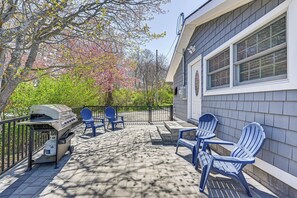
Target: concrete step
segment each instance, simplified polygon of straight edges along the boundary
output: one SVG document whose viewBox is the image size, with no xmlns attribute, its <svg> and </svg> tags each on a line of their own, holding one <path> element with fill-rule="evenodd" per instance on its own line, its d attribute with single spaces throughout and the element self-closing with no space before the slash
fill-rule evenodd
<svg viewBox="0 0 297 198">
<path fill-rule="evenodd" d="M 150 136 L 152 144 L 162 144 L 163 142 L 161 137 L 159 133 L 157 132 L 159 131 L 153 130 L 152 130 L 148 133 L 150 133 Z"/>
<path fill-rule="evenodd" d="M 171 132 L 164 126 L 157 126 L 157 129 L 163 141 L 163 144 L 171 144 L 172 142 Z"/>
<path fill-rule="evenodd" d="M 178 139 L 179 130 L 185 128 L 178 123 L 179 122 L 173 121 L 165 121 L 164 124 L 167 129 L 171 132 L 171 135 L 172 141 L 176 142 Z"/>
</svg>

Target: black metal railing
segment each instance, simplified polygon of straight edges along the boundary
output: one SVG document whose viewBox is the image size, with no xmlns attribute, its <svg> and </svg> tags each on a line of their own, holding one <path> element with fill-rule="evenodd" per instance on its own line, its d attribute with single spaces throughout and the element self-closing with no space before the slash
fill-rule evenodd
<svg viewBox="0 0 297 198">
<path fill-rule="evenodd" d="M 27 157 L 28 153 L 29 135 L 30 131 L 29 127 L 22 125 L 18 125 L 19 122 L 25 121 L 29 119 L 29 116 L 24 116 L 22 117 L 16 118 L 0 121 L 0 146 L 1 150 L 0 151 L 1 161 L 0 170 L 0 174 L 4 172 L 12 167 L 17 163 Z M 48 134 L 40 133 L 35 133 L 34 142 L 34 152 L 40 149 L 48 139 Z"/>
<path fill-rule="evenodd" d="M 26 126 L 17 124 L 20 122 L 29 120 L 29 116 L 24 116 L 22 117 L 14 118 L 6 120 L 0 121 L 0 158 L 1 162 L 0 167 L 0 174 L 4 172 L 12 167 L 17 163 L 24 159 L 28 156 L 28 152 L 29 138 L 30 128 Z M 124 116 L 125 122 L 155 122 L 173 120 L 173 105 L 167 106 L 113 106 L 118 114 L 119 115 Z M 49 137 L 49 133 L 39 133 L 35 132 L 34 135 L 34 146 L 33 153 L 41 149 Z M 104 109 L 105 111 L 106 106 L 85 106 L 92 110 L 94 117 L 104 118 L 105 116 Z M 78 121 L 73 126 L 80 124 L 82 120 L 80 112 L 84 107 L 76 107 L 71 110 L 77 115 Z"/>
<path fill-rule="evenodd" d="M 73 109 L 72 107 L 72 112 L 76 114 L 77 116 L 78 122 L 74 123 L 73 126 L 74 127 L 81 123 L 82 122 L 82 118 L 80 114 L 80 111 L 84 108 L 82 107 L 74 107 Z"/>
<path fill-rule="evenodd" d="M 172 105 L 168 105 L 166 106 L 113 106 L 115 109 L 118 115 L 124 116 L 125 122 L 150 122 L 148 123 L 155 122 L 166 121 L 173 120 L 173 107 Z M 105 116 L 104 111 L 106 107 L 107 106 L 84 106 L 91 110 L 93 114 L 93 117 L 104 118 Z M 79 108 L 74 108 L 77 109 Z"/>
</svg>

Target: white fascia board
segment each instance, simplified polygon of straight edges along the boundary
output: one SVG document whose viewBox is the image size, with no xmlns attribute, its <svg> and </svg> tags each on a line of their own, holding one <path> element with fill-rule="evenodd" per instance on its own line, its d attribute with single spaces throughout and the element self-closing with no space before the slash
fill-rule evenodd
<svg viewBox="0 0 297 198">
<path fill-rule="evenodd" d="M 182 58 L 182 52 L 187 46 L 191 38 L 196 27 L 211 20 L 239 7 L 252 1 L 253 0 L 214 0 L 212 1 L 211 1 L 195 13 L 188 18 L 186 18 L 185 24 L 177 43 L 176 46 L 175 50 L 171 59 L 168 72 L 165 81 L 168 82 L 173 82 L 173 79 L 180 62 Z"/>
</svg>

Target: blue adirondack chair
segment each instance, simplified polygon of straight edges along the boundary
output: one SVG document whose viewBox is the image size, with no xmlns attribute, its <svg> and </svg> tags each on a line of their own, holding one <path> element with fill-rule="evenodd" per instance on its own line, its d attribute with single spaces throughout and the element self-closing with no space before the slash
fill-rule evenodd
<svg viewBox="0 0 297 198">
<path fill-rule="evenodd" d="M 226 176 L 230 177 L 239 181 L 244 188 L 248 196 L 252 196 L 251 195 L 248 184 L 242 172 L 242 170 L 246 164 L 250 164 L 255 162 L 255 156 L 263 145 L 265 139 L 265 135 L 264 131 L 262 127 L 259 123 L 254 122 L 247 125 L 242 129 L 242 133 L 240 138 L 237 144 L 233 143 L 234 142 L 211 140 L 205 140 L 203 146 L 202 151 L 198 155 L 198 159 L 200 163 L 202 170 L 200 184 L 200 192 L 203 192 L 206 185 L 209 174 L 211 170 Z M 229 156 L 212 155 L 206 152 L 206 148 L 207 148 L 209 144 L 213 144 L 234 145 L 235 147 Z M 197 168 L 198 163 L 195 167 Z"/>
<path fill-rule="evenodd" d="M 86 131 L 86 129 L 91 128 L 94 138 L 96 135 L 96 128 L 103 127 L 104 127 L 104 131 L 106 131 L 104 120 L 104 117 L 103 119 L 99 118 L 93 118 L 91 110 L 87 108 L 83 108 L 80 113 L 82 117 L 82 121 L 85 125 L 85 129 L 83 135 Z M 95 124 L 95 121 L 99 121 L 99 123 Z"/>
<path fill-rule="evenodd" d="M 122 116 L 118 116 L 116 113 L 115 109 L 111 107 L 107 107 L 105 110 L 105 114 L 107 119 L 108 119 L 108 123 L 107 127 L 108 127 L 110 123 L 112 126 L 112 130 L 113 132 L 117 124 L 122 123 L 124 129 L 125 125 L 124 127 L 124 117 Z"/>
<path fill-rule="evenodd" d="M 188 148 L 192 151 L 192 164 L 196 164 L 197 155 L 199 150 L 202 146 L 202 144 L 204 140 L 212 138 L 216 136 L 215 133 L 214 133 L 218 123 L 218 120 L 213 114 L 209 113 L 203 115 L 199 118 L 198 127 L 194 128 L 190 128 L 184 129 L 179 130 L 179 137 L 177 143 L 176 149 L 176 153 L 178 152 L 178 148 L 181 144 L 182 145 Z M 184 139 L 183 137 L 184 133 L 190 132 L 194 130 L 196 130 L 196 134 L 195 139 L 189 140 L 191 139 Z"/>
</svg>

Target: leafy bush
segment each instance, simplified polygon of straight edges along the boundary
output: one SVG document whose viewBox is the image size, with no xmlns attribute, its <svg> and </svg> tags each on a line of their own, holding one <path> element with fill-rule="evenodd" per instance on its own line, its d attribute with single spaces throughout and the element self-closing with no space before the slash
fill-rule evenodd
<svg viewBox="0 0 297 198">
<path fill-rule="evenodd" d="M 98 105 L 98 90 L 93 86 L 94 82 L 92 79 L 81 79 L 73 77 L 69 74 L 65 74 L 57 78 L 48 76 L 40 78 L 40 81 L 37 87 L 34 86 L 32 82 L 27 82 L 19 84 L 9 100 L 9 104 L 7 107 L 7 111 L 10 112 L 13 110 L 17 109 L 19 110 L 17 114 L 22 114 L 22 111 L 35 104 L 64 104 L 70 107 L 80 106 L 87 105 Z"/>
<path fill-rule="evenodd" d="M 19 116 L 28 113 L 28 108 L 33 105 L 40 104 L 64 104 L 70 107 L 85 106 L 94 106 L 106 104 L 106 93 L 100 92 L 100 87 L 94 85 L 94 80 L 91 78 L 79 78 L 69 74 L 65 74 L 57 78 L 48 76 L 41 77 L 39 80 L 38 86 L 35 87 L 32 82 L 27 82 L 19 84 L 17 88 L 12 95 L 9 101 L 9 104 L 6 109 L 6 112 Z M 158 90 L 150 90 L 148 94 L 141 90 L 125 88 L 118 89 L 113 91 L 113 106 L 145 106 L 149 104 L 154 105 L 168 105 L 172 104 L 173 98 L 172 90 L 170 86 L 166 84 Z"/>
</svg>

